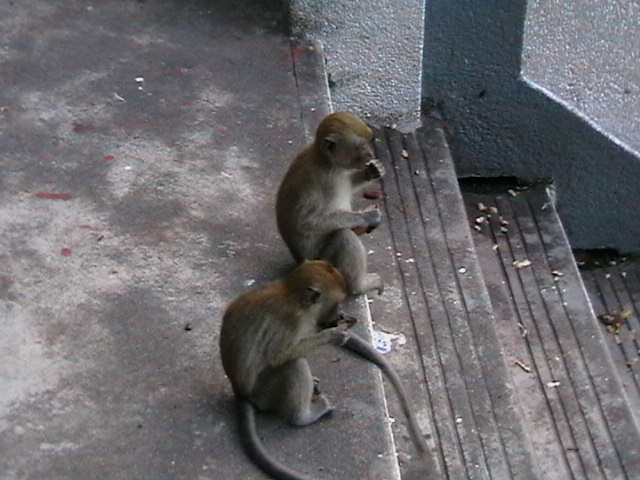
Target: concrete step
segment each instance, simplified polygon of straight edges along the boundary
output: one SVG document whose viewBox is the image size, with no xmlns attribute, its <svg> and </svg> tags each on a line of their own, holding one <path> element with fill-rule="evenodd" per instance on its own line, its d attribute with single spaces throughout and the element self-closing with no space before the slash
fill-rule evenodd
<svg viewBox="0 0 640 480">
<path fill-rule="evenodd" d="M 292 34 L 322 41 L 326 52 L 327 70 L 330 78 L 332 99 L 338 111 L 350 111 L 376 124 L 399 125 L 413 129 L 419 124 L 421 94 L 422 60 L 424 29 L 425 0 L 370 0 L 366 2 L 354 2 L 347 0 L 284 0 L 289 10 Z"/>
<path fill-rule="evenodd" d="M 311 44 L 293 44 L 276 28 L 272 3 L 240 0 L 212 2 L 126 2 L 107 0 L 91 4 L 58 1 L 1 3 L 2 49 L 0 75 L 0 415 L 0 479 L 239 479 L 266 478 L 243 453 L 237 434 L 231 390 L 218 359 L 217 341 L 222 313 L 231 300 L 249 288 L 280 277 L 292 267 L 292 260 L 277 232 L 274 211 L 275 191 L 293 155 L 307 143 L 320 118 L 330 111 L 322 54 Z M 269 451 L 286 464 L 321 479 L 356 478 L 394 479 L 399 475 L 378 371 L 338 350 L 324 349 L 311 362 L 324 390 L 338 407 L 332 416 L 307 428 L 292 428 L 261 416 L 260 429 Z M 352 305 L 367 334 L 365 304 Z"/>
<path fill-rule="evenodd" d="M 635 479 L 640 471 L 640 432 L 637 415 L 637 399 L 630 402 L 630 396 L 637 395 L 637 390 L 628 388 L 629 377 L 616 367 L 607 345 L 610 341 L 602 324 L 596 319 L 554 205 L 552 190 L 546 185 L 535 185 L 524 188 L 492 182 L 488 184 L 471 179 L 462 183 L 470 223 L 476 231 L 473 236 L 496 317 L 496 327 L 508 361 L 510 382 L 516 387 L 514 393 L 537 470 L 537 478 L 589 479 Z"/>
<path fill-rule="evenodd" d="M 372 268 L 382 274 L 388 284 L 385 295 L 372 301 L 371 309 L 376 328 L 391 334 L 393 348 L 388 357 L 400 372 L 409 387 L 438 458 L 441 478 L 461 478 L 494 479 L 513 478 L 531 479 L 537 476 L 508 372 L 509 365 L 499 340 L 497 325 L 478 261 L 451 158 L 442 130 L 435 125 L 431 125 L 406 135 L 390 129 L 379 130 L 377 148 L 379 157 L 389 168 L 383 183 L 386 220 L 371 237 L 375 240 Z M 412 467 L 402 456 L 411 449 L 401 424 L 394 424 L 404 478 L 412 478 Z M 397 415 L 392 397 L 388 396 L 393 416 Z"/>
<path fill-rule="evenodd" d="M 609 349 L 623 386 L 625 397 L 636 417 L 636 421 L 640 424 L 640 260 L 636 257 L 622 257 L 616 254 L 602 263 L 590 261 L 583 262 L 584 256 L 579 253 L 578 257 L 580 271 L 596 315 L 606 332 L 605 343 Z"/>
</svg>

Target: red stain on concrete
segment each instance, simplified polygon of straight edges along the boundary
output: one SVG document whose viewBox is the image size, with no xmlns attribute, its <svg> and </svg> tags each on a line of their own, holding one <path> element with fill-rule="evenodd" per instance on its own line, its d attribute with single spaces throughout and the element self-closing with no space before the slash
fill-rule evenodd
<svg viewBox="0 0 640 480">
<path fill-rule="evenodd" d="M 68 248 L 63 248 L 60 253 L 64 256 L 69 256 L 73 254 L 72 249 Z"/>
<path fill-rule="evenodd" d="M 115 161 L 115 157 L 112 155 L 106 155 L 104 158 L 104 160 L 108 162 L 112 162 Z"/>
<path fill-rule="evenodd" d="M 303 55 L 305 50 L 303 46 L 299 45 L 297 45 L 293 47 L 292 52 L 293 57 L 296 62 L 302 55 Z"/>
<path fill-rule="evenodd" d="M 77 133 L 82 133 L 87 131 L 91 129 L 91 126 L 80 122 L 74 122 L 73 125 L 72 130 Z"/>
<path fill-rule="evenodd" d="M 63 193 L 43 192 L 39 192 L 35 194 L 36 197 L 44 199 L 65 200 L 69 200 L 74 197 L 71 194 L 67 193 Z"/>
</svg>

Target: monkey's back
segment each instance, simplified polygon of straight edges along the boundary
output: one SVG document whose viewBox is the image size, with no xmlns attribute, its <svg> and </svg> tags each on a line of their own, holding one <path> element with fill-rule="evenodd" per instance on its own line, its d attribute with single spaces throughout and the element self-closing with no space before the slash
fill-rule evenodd
<svg viewBox="0 0 640 480">
<path fill-rule="evenodd" d="M 281 339 L 292 337 L 279 335 L 279 330 L 284 327 L 278 317 L 282 317 L 287 307 L 282 305 L 282 281 L 271 284 L 245 293 L 231 303 L 224 314 L 219 338 L 220 355 L 223 367 L 236 395 L 246 398 L 250 397 L 258 376 L 265 367 L 270 364 L 275 353 L 287 346 L 281 343 Z M 294 328 L 297 312 L 292 311 L 283 316 L 292 320 Z M 279 315 L 274 317 L 273 313 L 278 311 Z"/>
<path fill-rule="evenodd" d="M 314 149 L 310 146 L 298 155 L 292 163 L 284 177 L 277 194 L 276 205 L 276 218 L 279 232 L 297 262 L 307 259 L 318 259 L 323 239 L 333 231 L 326 227 L 326 219 L 331 212 L 341 209 L 351 209 L 351 186 L 345 171 L 341 169 L 335 169 L 318 159 Z"/>
</svg>

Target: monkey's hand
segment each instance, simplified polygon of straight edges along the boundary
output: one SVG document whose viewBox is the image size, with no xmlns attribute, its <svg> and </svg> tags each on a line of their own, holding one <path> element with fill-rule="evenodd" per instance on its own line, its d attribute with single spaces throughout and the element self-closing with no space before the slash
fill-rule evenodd
<svg viewBox="0 0 640 480">
<path fill-rule="evenodd" d="M 346 329 L 350 329 L 352 327 L 357 323 L 357 319 L 353 317 L 345 315 L 346 314 L 340 314 L 340 315 L 336 320 L 336 326 L 340 326 L 345 325 Z"/>
<path fill-rule="evenodd" d="M 347 342 L 350 337 L 350 333 L 348 331 L 348 326 L 345 324 L 338 324 L 337 326 L 325 330 L 324 332 L 326 332 L 330 335 L 331 341 L 334 345 L 341 347 Z"/>
<path fill-rule="evenodd" d="M 369 181 L 375 179 L 380 178 L 385 174 L 385 170 L 381 162 L 377 159 L 373 159 L 365 165 L 364 176 L 365 180 Z"/>
<path fill-rule="evenodd" d="M 375 229 L 379 225 L 381 221 L 381 213 L 377 206 L 375 205 L 362 210 L 361 212 L 365 225 L 363 229 L 365 233 L 369 233 Z M 355 230 L 357 234 L 362 234 Z"/>
<path fill-rule="evenodd" d="M 344 324 L 349 328 L 353 326 L 357 323 L 357 319 L 353 317 L 349 316 L 340 311 L 336 314 L 321 320 L 318 322 L 318 326 L 322 329 L 333 327 Z"/>
</svg>

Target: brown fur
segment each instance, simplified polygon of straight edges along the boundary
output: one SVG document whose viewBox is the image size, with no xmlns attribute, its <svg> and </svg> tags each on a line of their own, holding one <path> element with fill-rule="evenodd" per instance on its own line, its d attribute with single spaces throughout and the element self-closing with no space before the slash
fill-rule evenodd
<svg viewBox="0 0 640 480">
<path fill-rule="evenodd" d="M 371 231 L 379 224 L 381 216 L 377 208 L 353 211 L 351 204 L 352 195 L 368 182 L 383 175 L 384 169 L 373 157 L 372 141 L 373 133 L 369 127 L 355 115 L 344 113 L 334 113 L 323 120 L 317 129 L 315 141 L 297 155 L 284 177 L 277 194 L 276 213 L 279 231 L 297 263 L 307 259 L 323 259 L 330 262 L 344 274 L 350 294 L 359 294 L 371 290 L 382 291 L 383 283 L 378 275 L 367 273 L 366 250 L 355 232 Z"/>
<path fill-rule="evenodd" d="M 255 410 L 271 412 L 296 425 L 308 425 L 334 409 L 326 397 L 318 391 L 305 356 L 318 347 L 325 344 L 342 345 L 348 340 L 345 323 L 318 331 L 318 325 L 335 323 L 330 320 L 338 315 L 339 304 L 347 295 L 346 284 L 340 272 L 325 261 L 309 261 L 297 266 L 285 279 L 243 294 L 230 304 L 223 317 L 220 338 L 220 353 L 223 366 L 237 399 L 240 435 L 248 454 L 257 465 L 276 478 L 298 480 L 306 478 L 276 461 L 264 450 L 255 426 Z"/>
</svg>

